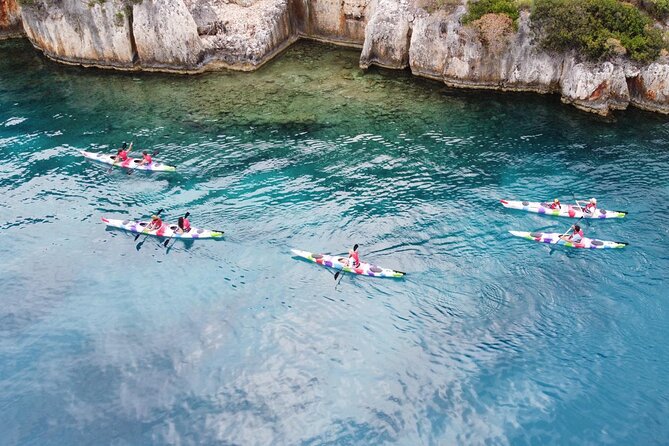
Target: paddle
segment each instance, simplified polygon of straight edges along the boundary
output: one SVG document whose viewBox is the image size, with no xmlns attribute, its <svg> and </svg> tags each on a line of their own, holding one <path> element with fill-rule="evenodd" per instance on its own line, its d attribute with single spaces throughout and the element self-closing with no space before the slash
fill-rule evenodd
<svg viewBox="0 0 669 446">
<path fill-rule="evenodd" d="M 144 229 L 135 236 L 134 241 L 138 241 L 137 240 L 143 233 L 145 233 L 146 229 L 145 227 Z M 163 210 L 162 208 L 158 210 L 154 215 L 160 215 Z M 147 236 L 148 238 L 148 234 L 147 232 Z"/>
<path fill-rule="evenodd" d="M 174 236 L 175 233 L 176 235 L 176 231 L 173 231 L 173 235 L 168 238 L 164 243 L 163 245 L 166 249 L 168 247 L 169 243 L 172 239 L 176 239 Z M 183 218 L 186 219 L 191 214 L 188 212 L 186 212 Z M 183 229 L 182 227 L 181 229 Z"/>
<path fill-rule="evenodd" d="M 155 156 L 160 153 L 160 150 L 158 149 L 153 152 L 151 156 Z M 131 175 L 134 169 L 128 169 L 127 175 Z"/>
<path fill-rule="evenodd" d="M 334 276 L 335 281 L 337 280 L 341 273 L 342 276 L 343 274 L 343 269 L 337 271 Z M 358 247 L 358 244 L 355 244 L 353 247 L 353 251 L 357 251 Z M 349 258 L 350 260 L 350 256 L 349 254 Z"/>
<path fill-rule="evenodd" d="M 118 155 L 116 155 L 114 161 L 111 166 L 107 173 L 111 173 L 112 170 L 118 160 Z M 131 150 L 133 143 L 134 142 L 131 142 L 127 150 L 128 153 Z"/>
<path fill-rule="evenodd" d="M 585 212 L 585 211 L 582 206 L 580 201 L 576 198 L 575 194 L 573 193 L 572 195 L 574 199 L 576 204 L 581 212 Z M 584 202 L 586 201 L 581 201 Z"/>
</svg>

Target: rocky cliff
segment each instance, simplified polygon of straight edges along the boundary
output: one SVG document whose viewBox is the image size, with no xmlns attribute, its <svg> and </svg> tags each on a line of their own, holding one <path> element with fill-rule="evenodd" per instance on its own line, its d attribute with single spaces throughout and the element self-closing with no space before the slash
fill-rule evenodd
<svg viewBox="0 0 669 446">
<path fill-rule="evenodd" d="M 440 11 L 430 14 L 421 8 L 394 0 L 380 0 L 389 6 L 376 9 L 371 17 L 361 58 L 361 66 L 376 65 L 393 68 L 409 67 L 414 74 L 438 80 L 452 87 L 483 88 L 510 91 L 529 91 L 541 93 L 560 93 L 563 101 L 584 110 L 605 115 L 616 109 L 624 109 L 630 105 L 669 114 L 669 61 L 664 59 L 645 67 L 638 67 L 626 60 L 592 63 L 581 61 L 576 54 L 551 54 L 539 48 L 530 26 L 530 14 L 522 11 L 516 31 L 510 21 L 504 25 L 504 17 L 485 17 L 467 26 L 460 22 L 466 11 L 465 5 L 460 5 L 450 11 Z"/>
<path fill-rule="evenodd" d="M 23 30 L 21 20 L 19 7 L 15 0 L 0 0 L 0 39 L 22 36 Z"/>
<path fill-rule="evenodd" d="M 49 57 L 64 62 L 124 69 L 196 72 L 219 68 L 254 70 L 301 37 L 363 48 L 359 63 L 363 69 L 375 65 L 393 69 L 410 69 L 415 75 L 436 79 L 452 87 L 479 88 L 561 94 L 563 101 L 585 110 L 602 114 L 632 106 L 669 114 L 669 61 L 665 58 L 644 66 L 622 59 L 598 63 L 585 62 L 576 54 L 552 54 L 538 47 L 530 23 L 530 13 L 523 11 L 516 25 L 504 15 L 489 14 L 465 26 L 461 19 L 466 11 L 466 0 L 112 0 L 103 1 L 61 0 L 32 0 L 21 10 L 22 20 L 28 38 Z M 5 10 L 18 11 L 14 0 L 0 0 Z"/>
</svg>

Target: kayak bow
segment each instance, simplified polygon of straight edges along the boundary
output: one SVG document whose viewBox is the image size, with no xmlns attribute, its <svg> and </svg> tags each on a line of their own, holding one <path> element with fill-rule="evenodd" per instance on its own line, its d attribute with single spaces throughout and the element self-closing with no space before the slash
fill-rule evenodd
<svg viewBox="0 0 669 446">
<path fill-rule="evenodd" d="M 295 249 L 291 249 L 292 253 L 299 257 L 316 263 L 322 266 L 354 274 L 378 277 L 398 278 L 402 277 L 407 273 L 386 268 L 379 267 L 365 262 L 361 262 L 358 268 L 350 268 L 348 265 L 348 258 L 340 256 L 333 256 L 325 254 L 317 254 L 305 251 Z"/>
</svg>

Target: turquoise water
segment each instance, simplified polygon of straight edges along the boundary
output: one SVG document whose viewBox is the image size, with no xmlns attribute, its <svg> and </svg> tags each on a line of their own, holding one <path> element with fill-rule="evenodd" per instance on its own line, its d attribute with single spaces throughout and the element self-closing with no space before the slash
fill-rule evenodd
<svg viewBox="0 0 669 446">
<path fill-rule="evenodd" d="M 669 304 L 665 287 L 669 269 L 669 127 L 666 117 L 637 111 L 622 112 L 607 120 L 564 106 L 553 96 L 459 92 L 397 72 L 357 70 L 357 52 L 308 43 L 298 45 L 254 74 L 220 73 L 194 77 L 97 71 L 56 65 L 41 58 L 25 42 L 0 43 L 0 288 L 0 436 L 3 444 L 61 445 L 66 444 L 314 444 L 570 444 L 665 445 L 669 436 Z M 508 229 L 564 232 L 572 221 L 503 209 L 498 199 L 568 199 L 595 196 L 604 208 L 629 210 L 629 219 L 583 224 L 587 236 L 631 242 L 625 250 L 591 251 L 556 248 L 510 237 Z M 169 221 L 190 210 L 193 225 L 226 230 L 224 241 L 177 242 L 168 251 L 154 238 L 135 241 L 133 235 L 105 228 L 99 218 L 144 218 L 161 208 Z M 290 248 L 342 253 L 358 242 L 362 259 L 409 273 L 401 280 L 345 276 L 337 286 L 327 269 L 292 258 Z M 155 158 L 179 166 L 175 174 L 113 171 L 81 157 L 77 150 L 108 151 L 124 140 L 160 153 Z"/>
</svg>

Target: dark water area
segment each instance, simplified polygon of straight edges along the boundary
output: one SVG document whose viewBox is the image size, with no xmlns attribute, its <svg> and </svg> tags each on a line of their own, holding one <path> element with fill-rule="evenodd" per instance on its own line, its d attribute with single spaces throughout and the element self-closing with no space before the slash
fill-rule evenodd
<svg viewBox="0 0 669 446">
<path fill-rule="evenodd" d="M 400 72 L 357 69 L 358 52 L 301 42 L 256 73 L 221 72 L 195 76 L 113 72 L 62 66 L 45 60 L 23 41 L 0 42 L 0 311 L 0 443 L 13 445 L 114 444 L 258 444 L 404 444 L 572 444 L 661 445 L 669 439 L 669 306 L 667 289 L 669 213 L 669 126 L 667 117 L 630 109 L 607 119 L 582 113 L 550 96 L 459 91 Z M 574 221 L 503 209 L 498 199 L 572 200 L 596 196 L 601 207 L 630 211 L 625 220 L 581 222 L 587 236 L 631 243 L 623 250 L 578 250 L 544 245 L 512 237 L 508 230 L 566 231 Z M 100 218 L 146 218 L 161 208 L 168 222 L 189 210 L 193 225 L 226 231 L 223 241 L 176 242 L 168 251 L 157 238 L 135 240 L 132 234 L 106 229 Z M 290 248 L 329 253 L 345 252 L 357 242 L 362 259 L 409 273 L 399 280 L 344 275 L 338 287 L 327 269 L 292 258 Z M 139 150 L 159 151 L 155 158 L 178 167 L 175 173 L 126 172 L 84 159 L 78 151 L 110 152 L 125 140 Z"/>
</svg>

